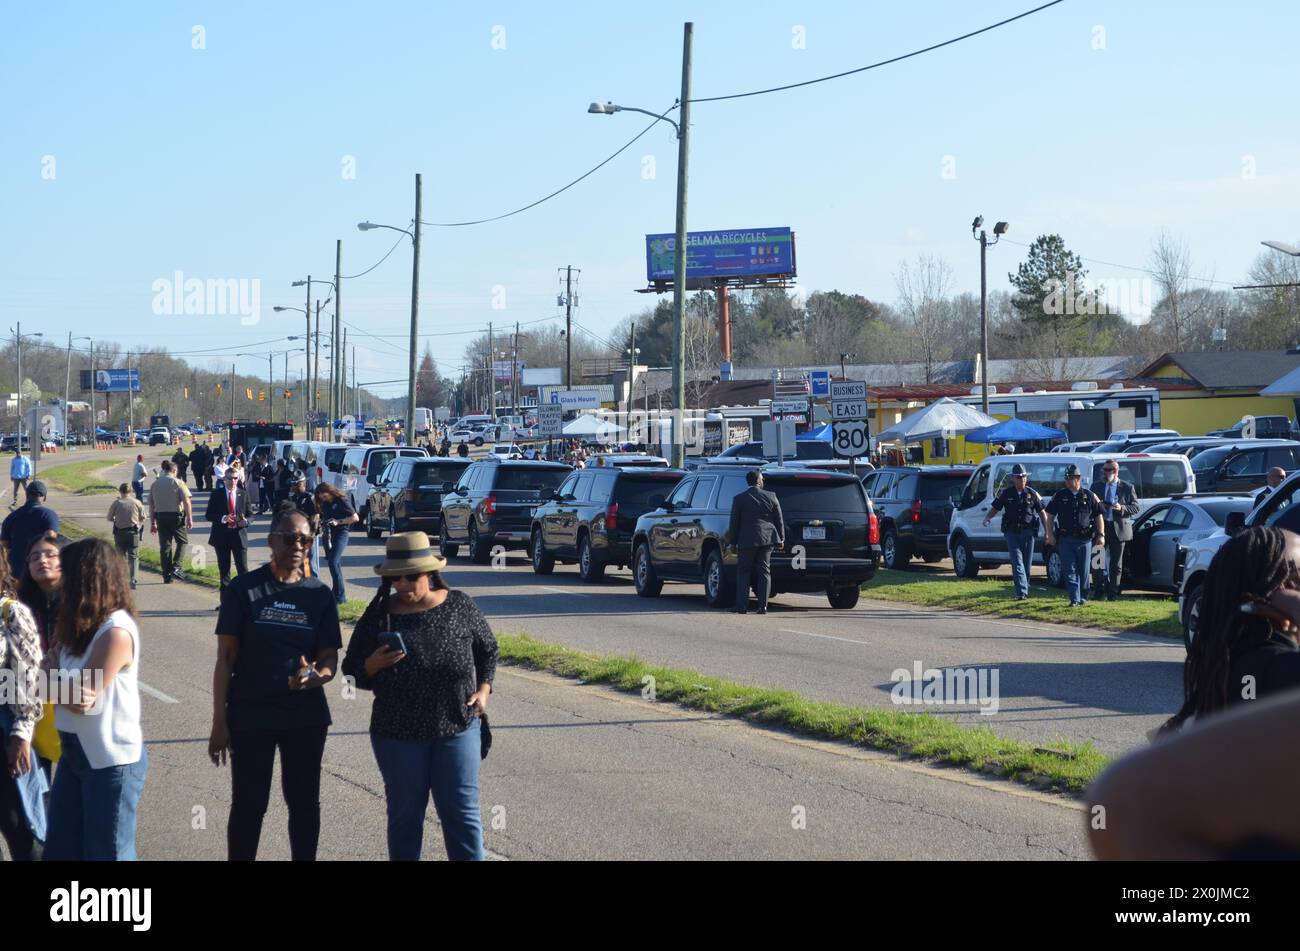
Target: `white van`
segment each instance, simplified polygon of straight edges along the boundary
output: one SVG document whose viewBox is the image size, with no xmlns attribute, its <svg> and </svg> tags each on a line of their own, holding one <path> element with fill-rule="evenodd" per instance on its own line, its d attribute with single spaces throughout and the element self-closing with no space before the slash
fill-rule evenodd
<svg viewBox="0 0 1300 951">
<path fill-rule="evenodd" d="M 385 468 L 392 460 L 400 456 L 428 456 L 427 450 L 417 447 L 368 446 L 348 445 L 342 459 L 339 472 L 334 479 L 334 485 L 338 487 L 364 522 L 366 517 L 370 492 Z"/>
<path fill-rule="evenodd" d="M 352 444 L 317 441 L 310 441 L 305 444 L 303 456 L 307 465 L 308 491 L 314 491 L 317 485 L 322 482 L 336 484 L 337 476 L 341 473 L 344 456 L 349 449 L 353 448 Z"/>
<path fill-rule="evenodd" d="M 427 408 L 416 407 L 415 412 L 415 420 L 414 431 L 417 436 L 422 436 L 427 435 L 432 431 L 434 420 L 434 416 L 433 411 Z"/>
<path fill-rule="evenodd" d="M 1119 462 L 1121 480 L 1131 483 L 1138 496 L 1140 513 L 1163 498 L 1197 491 L 1189 459 L 1182 455 L 1131 453 L 1119 454 L 1047 453 L 1011 454 L 987 458 L 972 474 L 960 496 L 956 499 L 949 526 L 948 547 L 958 576 L 974 578 L 982 566 L 990 567 L 1009 563 L 1008 549 L 1000 527 L 1002 513 L 996 513 L 988 526 L 982 524 L 996 495 L 1009 484 L 1011 467 L 1019 462 L 1029 471 L 1028 484 L 1042 495 L 1045 503 L 1064 483 L 1065 469 L 1072 464 L 1079 466 L 1084 489 L 1103 479 L 1102 464 L 1110 458 Z M 1035 563 L 1046 564 L 1050 583 L 1064 585 L 1064 571 L 1054 550 L 1044 554 L 1041 533 L 1034 552 Z"/>
</svg>

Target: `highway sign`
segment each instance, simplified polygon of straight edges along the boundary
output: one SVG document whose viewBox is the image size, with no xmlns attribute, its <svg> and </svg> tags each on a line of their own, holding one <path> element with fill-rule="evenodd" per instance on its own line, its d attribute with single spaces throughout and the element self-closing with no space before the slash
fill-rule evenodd
<svg viewBox="0 0 1300 951">
<path fill-rule="evenodd" d="M 868 429 L 866 421 L 835 421 L 832 425 L 832 442 L 834 454 L 839 457 L 854 458 L 865 455 L 868 449 Z"/>
<path fill-rule="evenodd" d="M 835 381 L 830 383 L 830 393 L 832 400 L 866 400 L 867 396 L 865 381 Z"/>
<path fill-rule="evenodd" d="M 837 400 L 832 403 L 832 421 L 851 420 L 867 420 L 867 404 L 865 400 Z"/>
<path fill-rule="evenodd" d="M 805 413 L 808 409 L 808 400 L 798 399 L 796 400 L 776 400 L 772 401 L 769 408 L 772 415 Z"/>
<path fill-rule="evenodd" d="M 564 407 L 558 403 L 548 403 L 537 406 L 538 418 L 538 435 L 544 437 L 557 437 L 562 435 Z"/>
<path fill-rule="evenodd" d="M 830 388 L 829 371 L 819 371 L 813 370 L 810 375 L 811 391 L 811 395 L 815 397 L 825 397 L 829 395 Z"/>
</svg>

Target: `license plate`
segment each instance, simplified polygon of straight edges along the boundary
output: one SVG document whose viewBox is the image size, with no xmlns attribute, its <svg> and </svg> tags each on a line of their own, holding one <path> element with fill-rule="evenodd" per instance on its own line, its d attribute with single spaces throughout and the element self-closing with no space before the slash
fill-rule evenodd
<svg viewBox="0 0 1300 951">
<path fill-rule="evenodd" d="M 826 529 L 823 527 L 804 526 L 802 536 L 804 540 L 826 540 Z"/>
</svg>

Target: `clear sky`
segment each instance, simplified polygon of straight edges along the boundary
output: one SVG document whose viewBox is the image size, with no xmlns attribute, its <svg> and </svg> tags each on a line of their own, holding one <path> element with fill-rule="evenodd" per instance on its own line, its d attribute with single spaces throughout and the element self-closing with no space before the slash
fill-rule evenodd
<svg viewBox="0 0 1300 951">
<path fill-rule="evenodd" d="M 398 235 L 355 229 L 361 219 L 406 226 L 413 213 L 414 172 L 423 172 L 425 221 L 457 221 L 501 213 L 543 196 L 597 163 L 645 127 L 645 116 L 588 116 L 593 99 L 663 110 L 679 93 L 682 22 L 694 20 L 694 97 L 742 92 L 839 72 L 946 39 L 1036 6 L 1036 0 L 875 2 L 529 3 L 164 2 L 23 4 L 8 0 L 0 36 L 0 214 L 0 305 L 9 320 L 58 340 L 71 332 L 138 346 L 267 350 L 278 337 L 303 332 L 300 314 L 273 314 L 272 305 L 303 306 L 295 278 L 333 276 L 335 239 L 342 238 L 345 275 L 378 262 Z M 974 215 L 1007 220 L 1017 242 L 1053 230 L 1086 259 L 1142 266 L 1162 228 L 1189 243 L 1197 276 L 1241 283 L 1262 239 L 1300 237 L 1300 134 L 1294 76 L 1300 5 L 1282 0 L 1218 3 L 1201 0 L 1071 0 L 986 35 L 899 64 L 803 89 L 692 107 L 690 228 L 794 227 L 802 289 L 839 289 L 892 303 L 897 265 L 921 252 L 947 259 L 959 290 L 979 291 L 978 253 L 968 229 Z M 426 228 L 421 273 L 421 327 L 445 373 L 455 373 L 470 331 L 556 317 L 557 267 L 581 267 L 580 324 L 600 334 L 646 303 L 643 235 L 673 230 L 676 142 L 662 123 L 611 163 L 564 195 L 508 220 L 471 228 Z M 412 257 L 406 245 L 368 275 L 344 284 L 344 320 L 377 338 L 355 334 L 361 382 L 404 376 Z M 156 315 L 154 282 L 181 271 L 187 278 L 260 281 L 261 317 Z M 991 251 L 990 288 L 1002 288 L 1025 249 L 1006 243 Z M 1091 263 L 1093 277 L 1135 277 L 1135 273 Z M 257 373 L 266 362 L 241 357 L 240 372 Z M 394 396 L 402 385 L 372 387 Z"/>
</svg>

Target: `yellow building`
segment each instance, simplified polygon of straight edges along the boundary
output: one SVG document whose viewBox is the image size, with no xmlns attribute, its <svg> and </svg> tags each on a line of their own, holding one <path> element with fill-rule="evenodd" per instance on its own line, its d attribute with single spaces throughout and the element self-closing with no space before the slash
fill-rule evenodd
<svg viewBox="0 0 1300 951">
<path fill-rule="evenodd" d="M 1155 382 L 1161 389 L 1161 425 L 1185 435 L 1201 435 L 1211 430 L 1230 427 L 1246 416 L 1282 415 L 1295 420 L 1298 404 L 1290 397 L 1262 397 L 1258 392 L 1284 375 L 1300 367 L 1300 352 L 1268 350 L 1264 351 L 1217 351 L 1166 353 L 1143 369 L 1137 376 Z"/>
</svg>

